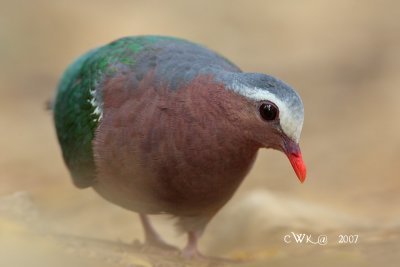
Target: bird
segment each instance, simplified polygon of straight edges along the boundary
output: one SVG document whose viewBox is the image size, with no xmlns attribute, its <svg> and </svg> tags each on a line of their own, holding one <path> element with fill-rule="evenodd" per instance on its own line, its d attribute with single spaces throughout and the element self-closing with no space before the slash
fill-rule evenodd
<svg viewBox="0 0 400 267">
<path fill-rule="evenodd" d="M 270 148 L 286 154 L 299 180 L 303 183 L 306 177 L 306 170 L 299 144 L 304 118 L 304 108 L 300 96 L 291 86 L 272 76 L 261 73 L 245 72 L 226 58 L 202 45 L 181 38 L 155 35 L 124 37 L 88 51 L 69 65 L 59 81 L 53 102 L 53 119 L 63 158 L 75 186 L 79 188 L 91 188 L 108 201 L 138 214 L 144 230 L 145 244 L 168 250 L 177 248 L 164 241 L 151 224 L 150 215 L 167 214 L 176 219 L 176 228 L 187 235 L 187 243 L 179 253 L 188 258 L 196 258 L 205 256 L 198 250 L 198 242 L 209 222 L 234 194 L 252 167 L 260 148 Z"/>
</svg>

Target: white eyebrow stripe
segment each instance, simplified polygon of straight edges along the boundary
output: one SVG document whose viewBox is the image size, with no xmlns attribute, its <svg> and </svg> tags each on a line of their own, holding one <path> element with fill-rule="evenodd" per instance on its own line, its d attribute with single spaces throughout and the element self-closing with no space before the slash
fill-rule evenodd
<svg viewBox="0 0 400 267">
<path fill-rule="evenodd" d="M 247 98 L 257 101 L 267 100 L 272 102 L 277 105 L 279 109 L 279 113 L 280 123 L 282 129 L 286 135 L 297 143 L 299 142 L 301 132 L 303 124 L 303 110 L 294 109 L 286 103 L 280 99 L 274 94 L 264 89 L 261 89 L 257 87 L 251 87 L 245 86 L 236 82 L 231 85 L 231 89 L 235 92 Z M 298 111 L 302 114 L 297 115 Z"/>
</svg>

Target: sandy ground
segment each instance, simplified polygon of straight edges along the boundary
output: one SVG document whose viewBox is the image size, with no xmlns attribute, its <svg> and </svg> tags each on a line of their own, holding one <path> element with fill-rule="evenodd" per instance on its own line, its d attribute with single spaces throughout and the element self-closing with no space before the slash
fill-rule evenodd
<svg viewBox="0 0 400 267">
<path fill-rule="evenodd" d="M 400 158 L 399 92 L 400 46 L 400 4 L 396 1 L 195 1 L 40 1 L 0 1 L 0 266 L 293 266 L 395 266 L 400 259 L 400 184 L 398 163 Z M 122 36 L 139 34 L 159 34 L 179 36 L 202 43 L 226 56 L 245 70 L 273 74 L 297 88 L 305 103 L 305 122 L 301 144 L 309 175 L 305 184 L 300 185 L 283 154 L 262 150 L 253 169 L 234 198 L 211 222 L 200 245 L 206 254 L 238 261 L 238 263 L 210 261 L 185 261 L 177 255 L 141 247 L 142 232 L 136 215 L 106 202 L 90 190 L 79 190 L 73 187 L 63 162 L 56 140 L 50 114 L 44 110 L 44 103 L 52 96 L 60 75 L 67 64 L 84 51 Z M 176 234 L 170 218 L 154 217 L 155 225 L 167 240 L 182 247 L 186 239 Z M 321 235 L 327 235 L 328 243 L 324 245 L 307 243 L 285 242 L 284 237 L 293 233 L 308 233 L 314 241 Z M 358 235 L 357 244 L 339 244 L 340 235 Z"/>
</svg>

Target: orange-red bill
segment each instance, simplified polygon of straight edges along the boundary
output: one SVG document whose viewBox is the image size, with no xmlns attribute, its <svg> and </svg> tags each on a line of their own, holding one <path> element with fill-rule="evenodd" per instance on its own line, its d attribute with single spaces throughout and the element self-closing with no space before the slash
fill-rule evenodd
<svg viewBox="0 0 400 267">
<path fill-rule="evenodd" d="M 287 142 L 286 141 L 284 150 L 297 176 L 302 184 L 305 180 L 306 176 L 306 167 L 302 158 L 302 154 L 299 145 L 291 140 Z"/>
<path fill-rule="evenodd" d="M 292 166 L 297 176 L 301 183 L 302 183 L 305 181 L 306 175 L 306 167 L 302 158 L 302 156 L 301 152 L 297 153 L 291 153 L 287 154 L 287 155 Z"/>
</svg>

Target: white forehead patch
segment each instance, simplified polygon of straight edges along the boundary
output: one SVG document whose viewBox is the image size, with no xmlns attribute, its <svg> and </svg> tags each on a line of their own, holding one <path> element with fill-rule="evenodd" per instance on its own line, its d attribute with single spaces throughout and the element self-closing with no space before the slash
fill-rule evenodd
<svg viewBox="0 0 400 267">
<path fill-rule="evenodd" d="M 300 137 L 304 119 L 304 112 L 302 106 L 294 105 L 294 103 L 287 103 L 278 98 L 276 95 L 266 90 L 255 87 L 249 87 L 241 84 L 235 83 L 230 87 L 233 91 L 247 98 L 257 101 L 267 100 L 273 102 L 278 107 L 279 111 L 280 124 L 282 129 L 286 135 L 297 143 L 299 142 Z"/>
</svg>

